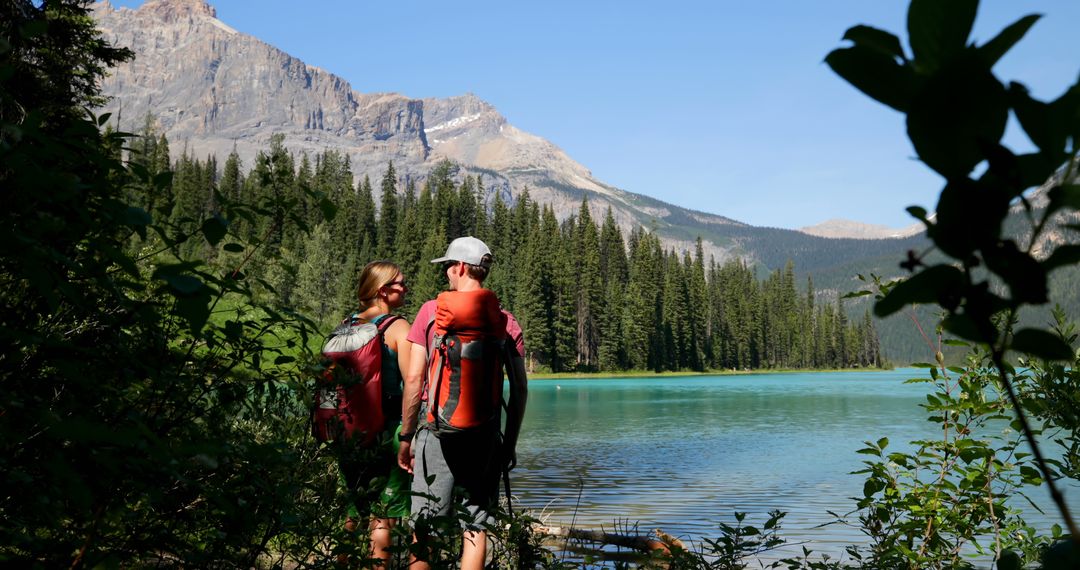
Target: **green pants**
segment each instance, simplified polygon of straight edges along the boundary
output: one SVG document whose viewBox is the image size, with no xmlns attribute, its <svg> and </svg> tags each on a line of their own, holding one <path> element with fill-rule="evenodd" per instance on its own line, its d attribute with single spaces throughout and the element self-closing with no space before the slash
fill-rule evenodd
<svg viewBox="0 0 1080 570">
<path fill-rule="evenodd" d="M 392 432 L 385 432 L 372 448 L 338 449 L 339 480 L 349 497 L 348 515 L 355 520 L 367 515 L 379 518 L 403 518 L 409 514 L 410 504 L 410 475 L 397 464 L 397 453 L 400 446 L 397 436 L 400 431 L 400 425 Z"/>
</svg>

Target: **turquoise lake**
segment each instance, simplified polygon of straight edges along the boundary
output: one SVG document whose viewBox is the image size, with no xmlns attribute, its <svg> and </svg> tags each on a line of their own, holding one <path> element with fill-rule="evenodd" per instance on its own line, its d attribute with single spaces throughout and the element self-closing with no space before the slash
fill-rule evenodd
<svg viewBox="0 0 1080 570">
<path fill-rule="evenodd" d="M 855 507 L 851 497 L 861 495 L 863 477 L 849 473 L 860 468 L 865 457 L 856 453 L 863 441 L 889 437 L 890 448 L 909 449 L 907 441 L 940 435 L 940 428 L 925 420 L 926 384 L 903 384 L 909 378 L 927 376 L 924 369 L 885 371 L 601 379 L 538 380 L 530 382 L 528 409 L 518 450 L 519 467 L 512 473 L 513 492 L 519 503 L 550 523 L 611 530 L 630 520 L 644 533 L 656 528 L 683 538 L 716 537 L 718 522 L 733 522 L 734 511 L 747 512 L 747 523 L 761 525 L 772 508 L 787 511 L 781 535 L 792 543 L 802 543 L 818 552 L 840 555 L 845 545 L 863 542 L 859 529 L 840 525 L 814 528 L 833 519 L 827 512 L 847 513 Z M 1028 522 L 1047 530 L 1057 519 L 1052 509 L 1046 516 L 1031 511 Z M 1080 488 L 1071 485 L 1063 489 L 1075 513 L 1080 505 Z M 1031 497 L 1041 504 L 1050 504 L 1046 490 L 1032 490 Z"/>
</svg>

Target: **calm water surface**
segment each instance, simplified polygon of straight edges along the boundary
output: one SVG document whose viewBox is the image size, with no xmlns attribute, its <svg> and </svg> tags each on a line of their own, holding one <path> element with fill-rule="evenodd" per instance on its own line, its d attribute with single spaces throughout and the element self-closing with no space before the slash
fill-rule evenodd
<svg viewBox="0 0 1080 570">
<path fill-rule="evenodd" d="M 906 379 L 925 376 L 926 370 L 907 369 L 883 372 L 787 373 L 747 375 L 531 381 L 528 409 L 518 450 L 519 466 L 513 473 L 514 493 L 524 505 L 553 523 L 612 530 L 616 520 L 638 521 L 643 532 L 656 528 L 683 538 L 715 537 L 718 522 L 732 522 L 735 510 L 748 513 L 747 522 L 760 525 L 772 508 L 787 511 L 782 535 L 791 542 L 807 542 L 814 551 L 841 554 L 845 545 L 862 542 L 859 530 L 838 525 L 814 528 L 833 519 L 826 511 L 846 513 L 855 505 L 850 498 L 861 494 L 863 478 L 849 473 L 860 468 L 863 456 L 854 453 L 866 441 L 888 436 L 891 448 L 909 449 L 907 441 L 941 435 L 919 406 L 930 388 L 925 384 L 903 384 Z M 1080 505 L 1080 489 L 1066 488 L 1070 504 Z M 1053 521 L 1035 514 L 1028 521 L 1047 529 Z"/>
</svg>

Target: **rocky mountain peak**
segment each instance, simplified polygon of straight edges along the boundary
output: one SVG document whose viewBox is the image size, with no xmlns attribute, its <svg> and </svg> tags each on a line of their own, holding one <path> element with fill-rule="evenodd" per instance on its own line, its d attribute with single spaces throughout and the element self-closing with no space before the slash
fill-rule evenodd
<svg viewBox="0 0 1080 570">
<path fill-rule="evenodd" d="M 705 253 L 722 262 L 744 247 L 742 243 L 715 232 L 734 223 L 723 217 L 686 210 L 604 184 L 552 142 L 514 127 L 494 106 L 472 93 L 446 98 L 413 99 L 397 93 L 360 93 L 341 77 L 309 65 L 217 19 L 215 10 L 204 0 L 148 0 L 138 10 L 115 9 L 105 1 L 95 5 L 94 16 L 103 35 L 114 45 L 129 47 L 137 54 L 135 60 L 116 67 L 102 83 L 102 94 L 112 99 L 98 111 L 112 113 L 118 130 L 138 133 L 147 123 L 168 136 L 175 156 L 186 150 L 223 157 L 235 151 L 247 168 L 275 135 L 282 135 L 290 152 L 314 156 L 331 149 L 348 155 L 354 176 L 379 180 L 391 161 L 402 180 L 419 181 L 444 158 L 460 166 L 462 175 L 481 176 L 489 200 L 496 192 L 510 203 L 527 188 L 531 199 L 550 206 L 560 219 L 577 214 L 586 196 L 594 219 L 602 220 L 609 208 L 626 235 L 639 226 L 653 227 L 664 236 L 665 247 L 692 251 L 695 244 L 688 236 L 706 235 Z"/>
<path fill-rule="evenodd" d="M 149 0 L 136 10 L 142 14 L 148 15 L 165 22 L 174 22 L 184 18 L 188 18 L 200 16 L 207 16 L 216 19 L 216 11 L 206 0 Z"/>
</svg>

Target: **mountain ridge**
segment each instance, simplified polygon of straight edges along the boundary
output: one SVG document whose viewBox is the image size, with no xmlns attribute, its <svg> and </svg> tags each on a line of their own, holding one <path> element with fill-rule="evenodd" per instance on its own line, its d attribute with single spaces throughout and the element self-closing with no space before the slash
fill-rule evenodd
<svg viewBox="0 0 1080 570">
<path fill-rule="evenodd" d="M 829 238 L 880 239 L 903 238 L 918 234 L 925 230 L 924 225 L 920 222 L 901 228 L 893 228 L 881 225 L 869 224 L 853 220 L 835 218 L 810 226 L 802 227 L 797 230 L 808 235 Z"/>
<path fill-rule="evenodd" d="M 95 5 L 95 18 L 108 41 L 134 49 L 136 60 L 116 68 L 103 85 L 103 93 L 113 99 L 100 111 L 113 112 L 120 129 L 136 133 L 151 115 L 172 143 L 174 155 L 192 148 L 194 153 L 224 156 L 235 149 L 247 165 L 259 151 L 267 148 L 272 134 L 282 134 L 290 151 L 315 155 L 329 148 L 348 154 L 355 176 L 379 179 L 390 161 L 405 179 L 421 180 L 444 158 L 461 165 L 461 174 L 481 175 L 489 197 L 497 192 L 512 202 L 527 188 L 532 199 L 552 206 L 560 220 L 577 213 L 583 197 L 587 197 L 594 218 L 601 219 L 609 207 L 625 234 L 638 225 L 654 230 L 669 248 L 692 251 L 697 235 L 703 238 L 706 255 L 722 262 L 735 257 L 761 263 L 766 256 L 755 250 L 753 233 L 781 232 L 787 241 L 806 239 L 795 250 L 831 248 L 835 245 L 791 230 L 752 230 L 753 226 L 716 214 L 685 208 L 606 184 L 552 142 L 514 127 L 495 107 L 471 93 L 447 98 L 414 99 L 397 93 L 360 93 L 341 77 L 307 64 L 277 48 L 217 20 L 214 8 L 204 0 L 149 0 L 136 9 L 115 8 L 106 1 Z"/>
</svg>

